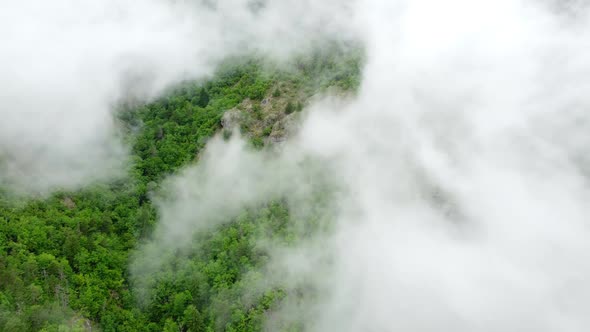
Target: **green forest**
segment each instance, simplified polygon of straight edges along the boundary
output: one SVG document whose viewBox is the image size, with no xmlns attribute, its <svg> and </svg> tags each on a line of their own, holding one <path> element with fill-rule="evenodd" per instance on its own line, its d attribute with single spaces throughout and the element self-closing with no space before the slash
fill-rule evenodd
<svg viewBox="0 0 590 332">
<path fill-rule="evenodd" d="M 231 110 L 240 114 L 239 128 L 252 149 L 261 149 L 285 138 L 276 122 L 305 109 L 311 97 L 327 89 L 351 93 L 358 87 L 363 55 L 357 48 L 333 48 L 295 59 L 289 66 L 278 66 L 254 57 L 227 60 L 206 80 L 184 82 L 172 87 L 160 97 L 145 103 L 122 102 L 113 113 L 131 153 L 127 176 L 107 182 L 94 183 L 76 191 L 58 191 L 47 197 L 33 197 L 12 194 L 8 188 L 0 188 L 0 331 L 258 331 L 263 329 L 268 312 L 290 295 L 279 287 L 271 287 L 246 304 L 241 297 L 244 274 L 256 274 L 269 255 L 254 246 L 253 235 L 264 231 L 266 236 L 291 241 L 298 241 L 288 230 L 290 215 L 288 208 L 278 199 L 256 209 L 245 210 L 236 218 L 196 236 L 190 254 L 171 261 L 159 273 L 149 276 L 152 289 L 148 299 L 141 299 L 129 271 L 132 257 L 139 245 L 149 239 L 158 220 L 158 211 L 152 200 L 152 193 L 157 192 L 163 180 L 187 166 L 198 162 L 199 154 L 213 135 L 228 138 L 233 133 L 222 125 L 224 112 Z M 302 328 L 296 324 L 283 327 L 292 332 Z"/>
</svg>

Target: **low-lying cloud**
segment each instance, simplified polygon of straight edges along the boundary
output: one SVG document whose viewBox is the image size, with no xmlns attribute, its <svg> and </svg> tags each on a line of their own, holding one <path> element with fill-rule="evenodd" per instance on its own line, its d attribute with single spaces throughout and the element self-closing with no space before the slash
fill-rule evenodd
<svg viewBox="0 0 590 332">
<path fill-rule="evenodd" d="M 229 55 L 259 53 L 280 60 L 295 52 L 300 52 L 326 35 L 346 30 L 347 2 L 327 1 L 322 2 L 302 1 L 262 2 L 239 0 L 208 1 L 136 0 L 78 1 L 66 0 L 44 1 L 27 0 L 4 4 L 0 18 L 0 36 L 3 46 L 0 55 L 0 75 L 2 82 L 0 89 L 0 171 L 0 184 L 25 193 L 45 193 L 58 189 L 74 189 L 93 181 L 108 179 L 125 174 L 127 148 L 122 144 L 112 117 L 114 106 L 128 98 L 147 100 L 161 93 L 166 86 L 183 80 L 203 78 L 211 74 L 219 62 Z M 334 9 L 340 14 L 333 17 Z"/>
<path fill-rule="evenodd" d="M 244 207 L 287 196 L 294 214 L 317 206 L 305 194 L 328 183 L 336 188 L 329 215 L 334 216 L 332 231 L 305 240 L 294 248 L 277 247 L 267 268 L 268 283 L 279 283 L 288 290 L 304 280 L 317 292 L 299 302 L 287 300 L 269 318 L 269 330 L 289 320 L 302 320 L 306 331 L 586 331 L 590 326 L 590 268 L 588 163 L 590 60 L 588 9 L 583 2 L 428 0 L 285 1 L 257 4 L 251 1 L 57 1 L 22 1 L 4 7 L 0 15 L 1 75 L 0 183 L 29 192 L 45 192 L 58 188 L 73 188 L 122 173 L 127 154 L 111 118 L 112 105 L 131 94 L 148 100 L 176 81 L 208 76 L 223 57 L 238 52 L 257 52 L 282 58 L 326 36 L 362 39 L 368 59 L 359 93 L 353 100 L 323 100 L 308 107 L 300 133 L 277 151 L 252 152 L 239 140 L 213 140 L 200 163 L 169 180 L 170 199 L 158 200 L 161 217 L 152 242 L 141 253 L 153 265 L 136 267 L 140 272 L 158 269 L 161 249 L 183 249 L 198 231 L 226 221 Z"/>
<path fill-rule="evenodd" d="M 390 1 L 368 0 L 355 2 L 353 22 L 367 47 L 367 63 L 358 97 L 348 101 L 325 100 L 308 107 L 299 135 L 285 144 L 280 152 L 251 152 L 235 142 L 211 144 L 206 154 L 214 157 L 173 179 L 188 199 L 161 205 L 162 219 L 155 235 L 158 243 L 186 243 L 200 227 L 224 221 L 206 216 L 222 209 L 229 212 L 279 196 L 299 197 L 296 191 L 305 171 L 297 161 L 308 159 L 323 162 L 321 175 L 338 184 L 333 231 L 307 240 L 295 248 L 276 248 L 267 279 L 289 288 L 304 280 L 313 284 L 317 293 L 302 302 L 286 300 L 268 321 L 270 331 L 288 320 L 302 320 L 307 331 L 586 331 L 589 326 L 590 285 L 588 278 L 590 272 L 588 160 L 585 156 L 588 148 L 589 24 L 585 7 L 572 1 L 568 6 L 528 1 Z M 290 206 L 295 211 L 315 206 L 312 201 Z M 219 198 L 230 197 L 220 208 Z M 235 192 L 226 184 L 235 183 Z"/>
</svg>

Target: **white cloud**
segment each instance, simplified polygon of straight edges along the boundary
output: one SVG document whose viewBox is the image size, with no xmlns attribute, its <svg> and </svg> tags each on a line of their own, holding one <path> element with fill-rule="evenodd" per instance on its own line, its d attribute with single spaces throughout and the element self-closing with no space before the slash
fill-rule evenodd
<svg viewBox="0 0 590 332">
<path fill-rule="evenodd" d="M 590 325 L 588 308 L 590 303 L 590 263 L 588 188 L 586 152 L 588 145 L 588 34 L 590 27 L 581 8 L 576 17 L 527 1 L 390 1 L 368 0 L 356 2 L 354 21 L 367 47 L 368 61 L 358 99 L 345 102 L 322 101 L 310 107 L 299 137 L 291 140 L 279 155 L 232 153 L 230 160 L 212 160 L 174 181 L 202 197 L 190 200 L 192 208 L 207 210 L 209 199 L 218 200 L 217 184 L 238 180 L 251 190 L 225 201 L 224 211 L 270 198 L 278 193 L 297 198 L 296 187 L 304 170 L 289 166 L 305 158 L 324 161 L 324 172 L 342 188 L 338 196 L 334 233 L 303 242 L 297 249 L 275 249 L 276 265 L 269 265 L 269 278 L 277 272 L 281 283 L 311 281 L 318 293 L 299 304 L 287 302 L 270 322 L 301 318 L 309 331 L 585 331 Z M 178 205 L 165 206 L 160 228 L 190 235 L 196 224 L 208 223 L 209 218 L 177 218 Z M 208 155 L 227 155 L 234 145 L 215 144 L 209 147 Z M 228 165 L 241 165 L 234 174 L 218 173 Z M 284 184 L 277 192 L 259 189 L 277 183 Z M 276 178 L 276 164 L 291 170 Z M 208 185 L 198 186 L 194 179 L 207 179 Z M 313 206 L 311 202 L 294 207 L 304 210 Z"/>
<path fill-rule="evenodd" d="M 226 56 L 257 51 L 279 59 L 290 53 L 303 49 L 311 42 L 309 36 L 316 38 L 334 31 L 346 19 L 345 15 L 331 16 L 329 10 L 345 6 L 346 2 L 314 2 L 290 1 L 269 3 L 255 14 L 248 0 L 228 0 L 211 2 L 199 1 L 136 0 L 78 1 L 66 0 L 44 1 L 26 0 L 5 4 L 0 15 L 0 36 L 3 45 L 0 55 L 0 75 L 2 79 L 0 90 L 0 158 L 2 170 L 0 183 L 25 192 L 46 192 L 60 188 L 75 188 L 95 180 L 107 179 L 123 173 L 127 152 L 116 134 L 111 115 L 113 105 L 130 95 L 146 99 L 158 94 L 164 87 L 184 79 L 202 78 L 212 73 L 216 64 Z"/>
<path fill-rule="evenodd" d="M 308 331 L 586 331 L 590 325 L 588 198 L 588 149 L 589 25 L 585 7 L 572 1 L 566 11 L 554 2 L 510 1 L 389 1 L 385 0 L 274 2 L 257 14 L 249 13 L 247 1 L 218 1 L 214 10 L 184 2 L 142 1 L 64 1 L 20 1 L 2 11 L 0 34 L 4 49 L 0 56 L 1 90 L 0 156 L 4 169 L 2 178 L 31 191 L 78 186 L 92 179 L 112 176 L 126 150 L 113 134 L 109 107 L 129 89 L 121 86 L 128 76 L 140 75 L 145 85 L 137 93 L 148 98 L 178 79 L 208 75 L 222 56 L 248 48 L 281 57 L 296 51 L 320 33 L 359 35 L 367 47 L 367 64 L 358 98 L 351 101 L 323 101 L 310 106 L 299 137 L 290 141 L 281 152 L 250 152 L 236 139 L 227 144 L 214 139 L 201 163 L 169 181 L 175 199 L 159 203 L 162 219 L 156 231 L 154 247 L 182 248 L 195 232 L 223 221 L 246 205 L 252 205 L 285 193 L 302 212 L 315 205 L 303 198 L 321 180 L 338 184 L 333 233 L 318 235 L 294 249 L 278 248 L 268 276 L 279 275 L 288 288 L 304 280 L 316 286 L 315 300 L 286 306 L 275 314 L 275 320 L 304 318 Z M 309 161 L 323 165 L 310 176 Z"/>
</svg>

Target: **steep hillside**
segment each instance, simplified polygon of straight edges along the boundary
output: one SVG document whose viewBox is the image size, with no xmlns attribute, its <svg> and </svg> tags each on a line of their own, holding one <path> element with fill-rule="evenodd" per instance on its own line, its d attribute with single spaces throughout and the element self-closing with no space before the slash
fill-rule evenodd
<svg viewBox="0 0 590 332">
<path fill-rule="evenodd" d="M 235 128 L 248 138 L 253 149 L 260 149 L 285 140 L 309 98 L 327 88 L 353 92 L 358 84 L 361 53 L 355 50 L 334 48 L 330 53 L 318 52 L 312 57 L 300 58 L 285 70 L 254 60 L 240 61 L 228 60 L 209 81 L 188 82 L 172 88 L 168 94 L 147 104 L 122 103 L 117 115 L 133 156 L 128 177 L 109 183 L 97 183 L 77 192 L 58 192 L 46 198 L 29 199 L 4 191 L 0 197 L 0 331 L 7 331 L 163 331 L 255 331 L 261 329 L 266 313 L 287 295 L 278 286 L 258 291 L 250 297 L 245 297 L 244 278 L 255 278 L 267 255 L 263 249 L 256 247 L 252 237 L 262 232 L 279 241 L 295 241 L 285 225 L 289 222 L 289 210 L 279 201 L 270 202 L 259 209 L 244 211 L 241 217 L 197 237 L 191 252 L 171 260 L 161 272 L 132 280 L 128 271 L 134 249 L 148 237 L 159 215 L 150 198 L 159 190 L 162 180 L 185 166 L 196 162 L 208 139 L 217 134 L 229 138 Z"/>
</svg>

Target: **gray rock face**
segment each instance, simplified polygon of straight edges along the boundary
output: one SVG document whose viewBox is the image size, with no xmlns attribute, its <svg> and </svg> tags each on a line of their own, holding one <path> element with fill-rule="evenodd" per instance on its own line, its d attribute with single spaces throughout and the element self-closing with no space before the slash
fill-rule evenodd
<svg viewBox="0 0 590 332">
<path fill-rule="evenodd" d="M 221 124 L 224 129 L 231 129 L 239 125 L 240 122 L 242 117 L 240 111 L 234 108 L 234 109 L 227 110 L 223 115 L 221 120 Z"/>
<path fill-rule="evenodd" d="M 274 124 L 272 131 L 268 138 L 269 142 L 275 144 L 279 143 L 283 143 L 288 137 L 293 135 L 297 130 L 300 122 L 299 115 L 300 113 L 296 112 L 288 115 Z"/>
</svg>

